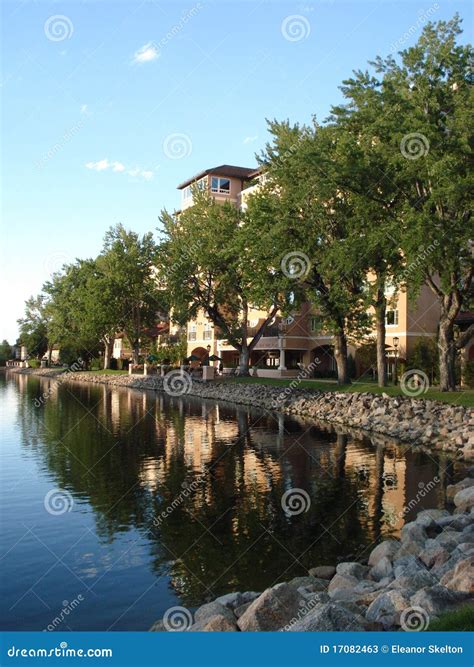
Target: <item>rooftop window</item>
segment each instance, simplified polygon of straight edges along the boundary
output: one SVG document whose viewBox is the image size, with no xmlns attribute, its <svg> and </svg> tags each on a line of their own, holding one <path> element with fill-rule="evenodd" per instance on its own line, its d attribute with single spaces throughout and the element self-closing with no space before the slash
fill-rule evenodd
<svg viewBox="0 0 474 667">
<path fill-rule="evenodd" d="M 226 194 L 226 195 L 230 194 L 230 179 L 217 177 L 211 177 L 211 192 L 221 194 Z"/>
</svg>

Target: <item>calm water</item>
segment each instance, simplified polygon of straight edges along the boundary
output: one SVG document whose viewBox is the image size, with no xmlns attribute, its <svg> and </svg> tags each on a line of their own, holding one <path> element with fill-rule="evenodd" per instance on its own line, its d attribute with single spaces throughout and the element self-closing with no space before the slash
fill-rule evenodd
<svg viewBox="0 0 474 667">
<path fill-rule="evenodd" d="M 262 590 L 267 586 L 305 573 L 308 567 L 363 555 L 381 535 L 396 535 L 402 526 L 404 507 L 415 497 L 420 501 L 404 520 L 409 520 L 423 507 L 444 506 L 446 485 L 463 475 L 459 464 L 443 456 L 415 453 L 395 443 L 382 444 L 261 411 L 227 405 L 89 385 L 59 385 L 49 380 L 18 375 L 0 376 L 2 441 L 2 530 L 1 567 L 2 629 L 43 630 L 66 608 L 57 630 L 145 630 L 171 606 L 181 604 L 190 608 L 230 590 Z M 310 499 L 309 509 L 297 515 L 285 515 L 281 503 L 283 494 L 294 487 L 305 491 Z"/>
</svg>

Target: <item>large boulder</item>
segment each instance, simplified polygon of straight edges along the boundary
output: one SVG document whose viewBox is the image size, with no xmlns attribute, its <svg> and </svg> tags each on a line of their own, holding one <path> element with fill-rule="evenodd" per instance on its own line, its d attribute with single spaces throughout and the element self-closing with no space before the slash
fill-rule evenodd
<svg viewBox="0 0 474 667">
<path fill-rule="evenodd" d="M 416 524 L 418 524 L 425 528 L 432 528 L 436 527 L 437 523 L 441 519 L 447 518 L 451 516 L 447 510 L 441 509 L 429 509 L 427 510 L 423 510 L 417 514 L 416 520 Z"/>
<path fill-rule="evenodd" d="M 474 505 L 474 486 L 470 486 L 457 492 L 454 498 L 454 503 L 456 507 L 459 511 L 469 511 Z"/>
<path fill-rule="evenodd" d="M 396 540 L 390 539 L 382 542 L 373 549 L 369 557 L 368 562 L 369 566 L 375 566 L 380 559 L 384 557 L 388 557 L 391 561 L 400 547 L 400 542 Z"/>
<path fill-rule="evenodd" d="M 452 501 L 458 492 L 464 489 L 474 486 L 474 477 L 468 477 L 453 485 L 449 485 L 447 488 L 447 498 Z"/>
<path fill-rule="evenodd" d="M 419 523 L 415 521 L 414 522 L 410 522 L 404 525 L 401 531 L 401 537 L 402 545 L 406 542 L 417 542 L 423 545 L 428 537 L 424 526 Z"/>
<path fill-rule="evenodd" d="M 387 627 L 392 627 L 400 624 L 400 614 L 409 604 L 409 597 L 402 590 L 391 590 L 382 593 L 373 601 L 367 610 L 366 619 L 369 621 L 381 624 Z"/>
<path fill-rule="evenodd" d="M 393 563 L 394 569 L 394 574 L 395 578 L 402 576 L 412 576 L 420 571 L 425 571 L 426 568 L 419 558 L 414 555 L 406 555 L 396 559 Z"/>
<path fill-rule="evenodd" d="M 435 543 L 434 545 L 427 548 L 420 552 L 419 557 L 422 562 L 429 568 L 435 567 L 442 564 L 448 560 L 450 556 L 449 551 L 439 544 Z"/>
<path fill-rule="evenodd" d="M 216 598 L 215 602 L 233 610 L 242 605 L 251 602 L 261 594 L 256 592 L 251 591 L 247 591 L 242 593 L 238 592 L 226 594 Z"/>
<path fill-rule="evenodd" d="M 190 632 L 235 632 L 239 630 L 235 622 L 223 615 L 214 615 L 206 618 L 194 623 L 188 630 Z"/>
<path fill-rule="evenodd" d="M 298 615 L 301 603 L 306 603 L 302 597 L 293 586 L 283 583 L 266 590 L 256 599 L 240 617 L 237 622 L 239 628 L 243 631 L 274 631 L 283 627 L 293 621 Z"/>
<path fill-rule="evenodd" d="M 388 556 L 384 556 L 379 559 L 375 566 L 370 569 L 370 575 L 375 581 L 379 581 L 391 575 L 393 571 L 393 566 L 391 561 Z"/>
<path fill-rule="evenodd" d="M 336 573 L 336 575 L 332 578 L 330 582 L 327 591 L 331 598 L 335 591 L 341 589 L 352 589 L 360 582 L 356 577 L 349 575 L 343 575 Z"/>
<path fill-rule="evenodd" d="M 369 568 L 357 562 L 342 562 L 337 565 L 336 569 L 336 573 L 343 576 L 350 576 L 354 577 L 358 579 L 362 579 L 368 574 Z"/>
<path fill-rule="evenodd" d="M 195 613 L 194 618 L 195 623 L 203 623 L 209 618 L 216 616 L 222 616 L 226 618 L 230 621 L 235 621 L 235 616 L 232 610 L 216 601 L 214 601 L 203 605 L 197 609 Z"/>
<path fill-rule="evenodd" d="M 474 556 L 469 556 L 471 557 L 459 561 L 452 570 L 447 571 L 441 579 L 440 584 L 452 590 L 474 594 Z"/>
<path fill-rule="evenodd" d="M 431 615 L 438 615 L 446 610 L 455 606 L 467 598 L 468 594 L 450 590 L 444 586 L 438 584 L 429 588 L 423 588 L 416 592 L 410 599 L 410 605 L 420 607 Z"/>
<path fill-rule="evenodd" d="M 359 615 L 357 615 L 344 606 L 333 603 L 320 605 L 309 611 L 300 618 L 290 625 L 286 626 L 285 630 L 292 632 L 329 631 L 364 631 L 364 619 Z"/>
<path fill-rule="evenodd" d="M 325 565 L 319 566 L 313 568 L 309 570 L 309 575 L 315 577 L 319 579 L 329 580 L 333 577 L 336 572 L 335 566 L 329 565 Z"/>
</svg>

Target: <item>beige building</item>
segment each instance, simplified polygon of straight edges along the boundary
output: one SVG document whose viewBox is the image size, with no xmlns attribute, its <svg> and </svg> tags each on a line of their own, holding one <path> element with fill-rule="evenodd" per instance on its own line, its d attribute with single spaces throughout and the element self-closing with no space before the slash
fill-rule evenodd
<svg viewBox="0 0 474 667">
<path fill-rule="evenodd" d="M 312 365 L 315 376 L 325 377 L 335 372 L 336 367 L 333 353 L 332 336 L 325 332 L 323 323 L 317 313 L 307 304 L 287 318 L 276 317 L 257 344 L 251 355 L 251 365 L 257 376 L 278 377 L 289 377 L 297 375 L 301 368 Z M 386 317 L 386 338 L 389 378 L 393 373 L 395 356 L 402 360 L 407 358 L 417 341 L 422 338 L 436 339 L 439 314 L 439 310 L 436 299 L 428 287 L 424 287 L 415 303 L 411 302 L 405 292 L 393 293 L 387 292 L 390 302 Z M 255 169 L 238 167 L 230 165 L 222 165 L 203 171 L 177 186 L 182 194 L 181 211 L 192 205 L 192 190 L 195 185 L 206 190 L 218 201 L 229 201 L 245 209 L 249 197 L 258 187 L 265 175 Z M 187 323 L 187 354 L 203 359 L 207 353 L 221 357 L 225 369 L 238 366 L 238 353 L 227 341 L 220 338 L 212 323 L 202 311 L 197 317 Z M 265 316 L 262 311 L 255 310 L 250 312 L 249 323 L 250 328 L 257 328 Z M 349 349 L 361 371 L 357 353 L 358 344 L 352 344 Z M 375 340 L 375 331 L 361 344 Z"/>
</svg>

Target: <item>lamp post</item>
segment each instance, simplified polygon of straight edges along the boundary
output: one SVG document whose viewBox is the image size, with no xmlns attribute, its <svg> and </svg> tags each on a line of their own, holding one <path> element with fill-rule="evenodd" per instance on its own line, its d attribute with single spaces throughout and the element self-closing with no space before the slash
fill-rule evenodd
<svg viewBox="0 0 474 667">
<path fill-rule="evenodd" d="M 398 337 L 394 337 L 392 342 L 393 342 L 395 360 L 394 363 L 394 384 L 397 385 L 398 383 L 398 351 L 399 339 Z"/>
</svg>

